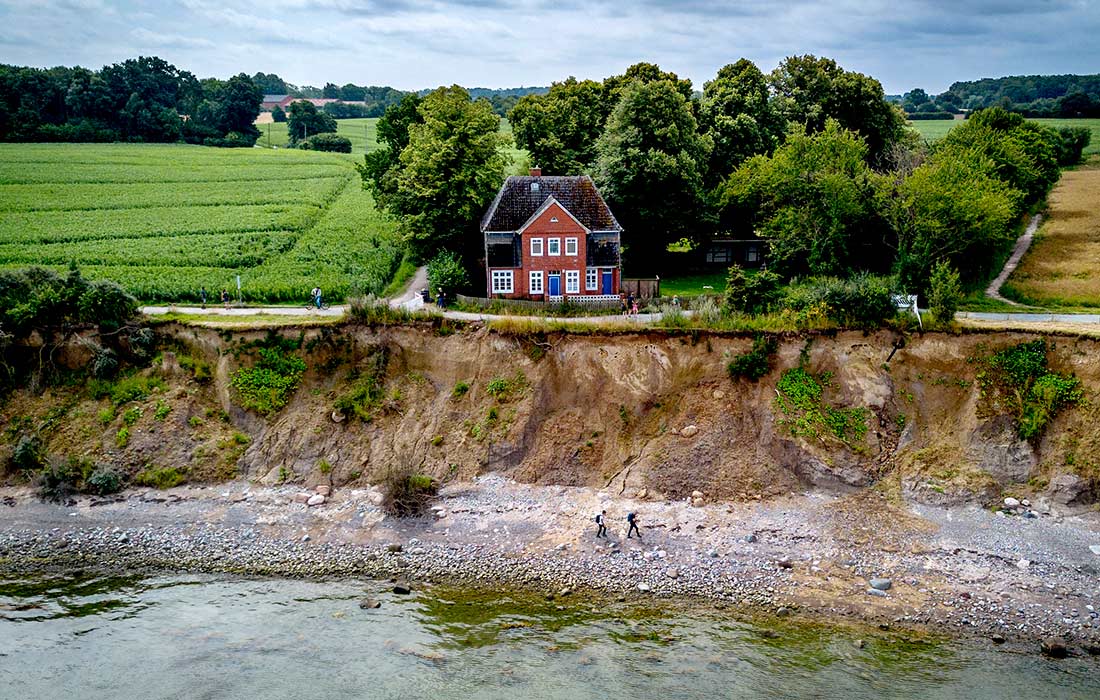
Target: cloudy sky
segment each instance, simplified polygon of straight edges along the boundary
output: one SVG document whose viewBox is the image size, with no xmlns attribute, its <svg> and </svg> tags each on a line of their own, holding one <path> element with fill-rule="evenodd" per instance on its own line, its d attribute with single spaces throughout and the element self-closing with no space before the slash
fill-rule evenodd
<svg viewBox="0 0 1100 700">
<path fill-rule="evenodd" d="M 275 72 L 291 83 L 320 85 L 325 82 L 390 85 L 406 90 L 455 83 L 471 86 L 504 87 L 547 84 L 570 75 L 600 79 L 641 60 L 655 62 L 701 85 L 722 65 L 746 56 L 768 72 L 786 55 L 809 53 L 836 58 L 844 67 L 873 75 L 893 94 L 919 86 L 938 93 L 955 80 L 1037 73 L 1090 73 L 1100 71 L 1100 0 L 744 0 L 46 0 L 0 0 L 0 62 L 40 66 L 80 64 L 92 68 L 138 55 L 158 55 L 202 77 L 225 77 L 240 72 Z"/>
</svg>

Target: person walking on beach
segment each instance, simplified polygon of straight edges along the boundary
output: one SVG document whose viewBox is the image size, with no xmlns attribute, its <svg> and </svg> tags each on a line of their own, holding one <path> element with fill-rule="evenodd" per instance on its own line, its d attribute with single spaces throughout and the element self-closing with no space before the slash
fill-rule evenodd
<svg viewBox="0 0 1100 700">
<path fill-rule="evenodd" d="M 630 533 L 637 533 L 638 538 L 641 539 L 640 531 L 637 524 L 637 517 L 635 513 L 631 512 L 627 514 L 628 527 L 627 538 L 629 538 L 633 535 Z"/>
<path fill-rule="evenodd" d="M 598 526 L 596 537 L 607 537 L 606 518 L 606 510 L 604 510 L 595 516 L 595 521 Z"/>
<path fill-rule="evenodd" d="M 200 295 L 201 308 L 205 310 L 207 302 L 207 291 L 203 285 L 200 288 L 199 297 Z"/>
</svg>

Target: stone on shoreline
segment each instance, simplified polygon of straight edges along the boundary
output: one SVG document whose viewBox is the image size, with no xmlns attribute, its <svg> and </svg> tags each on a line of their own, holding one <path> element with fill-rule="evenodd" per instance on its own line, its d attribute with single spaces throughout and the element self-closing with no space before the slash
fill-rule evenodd
<svg viewBox="0 0 1100 700">
<path fill-rule="evenodd" d="M 890 590 L 892 586 L 892 580 L 888 578 L 874 578 L 869 581 L 871 588 L 882 591 Z"/>
<path fill-rule="evenodd" d="M 293 502 L 302 504 L 306 504 L 309 500 L 313 494 L 306 493 L 302 493 L 297 493 L 293 495 L 292 500 Z"/>
<path fill-rule="evenodd" d="M 328 485 L 318 485 L 315 489 L 316 494 L 327 497 L 331 494 L 331 487 Z"/>
<path fill-rule="evenodd" d="M 865 592 L 869 595 L 880 597 L 887 597 L 886 592 L 882 590 L 873 588 L 870 588 Z"/>
<path fill-rule="evenodd" d="M 1018 499 L 1011 497 L 1006 497 L 1003 502 L 1006 507 L 1011 508 L 1015 508 L 1021 505 Z"/>
<path fill-rule="evenodd" d="M 651 592 L 651 587 L 647 584 L 643 582 L 638 584 L 637 585 L 637 589 L 642 592 Z"/>
<path fill-rule="evenodd" d="M 381 607 L 381 603 L 377 600 L 372 598 L 367 598 L 360 601 L 359 606 L 362 609 L 376 609 Z"/>
<path fill-rule="evenodd" d="M 316 494 L 307 499 L 307 505 L 312 507 L 324 504 L 326 499 L 324 495 Z"/>
<path fill-rule="evenodd" d="M 696 425 L 688 425 L 681 429 L 680 434 L 684 437 L 691 437 L 697 434 L 700 431 Z"/>
<path fill-rule="evenodd" d="M 1048 638 L 1041 643 L 1040 648 L 1042 655 L 1052 658 L 1062 659 L 1068 657 L 1068 649 L 1063 641 L 1053 638 Z"/>
<path fill-rule="evenodd" d="M 400 595 L 408 595 L 412 593 L 411 588 L 408 584 L 402 583 L 398 583 L 393 586 L 392 593 Z"/>
</svg>

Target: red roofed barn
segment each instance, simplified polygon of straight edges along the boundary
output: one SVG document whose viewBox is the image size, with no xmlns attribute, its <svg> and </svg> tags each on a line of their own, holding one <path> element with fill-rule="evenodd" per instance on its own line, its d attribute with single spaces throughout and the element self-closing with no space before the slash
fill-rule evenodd
<svg viewBox="0 0 1100 700">
<path fill-rule="evenodd" d="M 507 179 L 481 222 L 481 230 L 484 237 L 488 297 L 550 301 L 572 300 L 577 301 L 618 299 L 621 275 L 620 240 L 622 229 L 589 176 L 541 176 L 539 169 L 532 169 L 530 176 L 512 176 Z"/>
</svg>

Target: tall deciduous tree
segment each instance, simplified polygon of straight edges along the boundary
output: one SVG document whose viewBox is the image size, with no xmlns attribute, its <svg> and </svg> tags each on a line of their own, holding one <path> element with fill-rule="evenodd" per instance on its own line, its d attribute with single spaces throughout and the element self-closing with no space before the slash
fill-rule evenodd
<svg viewBox="0 0 1100 700">
<path fill-rule="evenodd" d="M 424 123 L 419 110 L 422 99 L 415 94 L 408 94 L 399 103 L 389 107 L 377 123 L 376 131 L 379 147 L 365 154 L 364 163 L 358 166 L 365 188 L 371 191 L 377 201 L 385 202 L 387 196 L 394 194 L 396 190 L 396 177 L 399 173 L 400 155 L 409 143 L 409 127 L 415 123 Z"/>
<path fill-rule="evenodd" d="M 425 96 L 417 109 L 420 120 L 407 124 L 408 143 L 401 151 L 396 166 L 384 176 L 391 181 L 378 190 L 379 204 L 398 217 L 406 240 L 421 259 L 427 259 L 440 249 L 448 249 L 469 255 L 480 248 L 477 223 L 500 186 L 508 160 L 502 149 L 509 139 L 499 132 L 500 120 L 487 100 L 471 101 L 466 90 L 456 85 L 448 88 L 440 88 Z M 399 143 L 400 131 L 398 126 L 392 137 Z"/>
<path fill-rule="evenodd" d="M 711 147 L 710 139 L 701 135 L 689 101 L 673 81 L 662 80 L 654 82 L 635 81 L 621 88 L 621 98 L 611 115 L 599 141 L 595 177 L 624 229 L 624 240 L 631 269 L 635 271 L 651 271 L 659 269 L 661 258 L 669 243 L 683 238 L 696 239 L 705 231 L 704 173 Z"/>
<path fill-rule="evenodd" d="M 776 271 L 787 276 L 804 274 L 845 276 L 856 270 L 884 270 L 889 264 L 889 251 L 884 249 L 883 238 L 885 227 L 876 214 L 871 172 L 865 160 L 867 148 L 862 138 L 829 119 L 822 131 L 809 135 L 801 125 L 793 125 L 784 144 L 770 157 L 761 155 L 752 157 L 732 174 L 721 190 L 720 201 L 725 217 L 741 222 L 747 234 L 754 231 L 770 242 L 769 260 Z"/>
<path fill-rule="evenodd" d="M 771 153 L 784 135 L 785 124 L 781 116 L 777 114 L 771 101 L 766 78 L 753 62 L 741 58 L 737 63 L 727 65 L 720 69 L 714 79 L 705 83 L 700 109 L 700 126 L 712 139 L 714 146 L 709 163 L 708 185 L 713 186 L 728 175 L 745 160 L 754 155 Z"/>
<path fill-rule="evenodd" d="M 844 70 L 832 59 L 806 55 L 788 57 L 769 75 L 769 83 L 776 96 L 777 107 L 787 120 L 804 125 L 809 133 L 822 130 L 829 118 L 837 120 L 840 126 L 858 133 L 866 140 L 868 161 L 876 164 L 885 151 L 904 134 L 905 124 L 904 115 L 897 106 L 886 101 L 880 82 L 863 74 Z"/>
<path fill-rule="evenodd" d="M 997 165 L 993 160 L 977 151 L 960 148 L 940 149 L 901 182 L 890 176 L 883 176 L 879 184 L 880 209 L 889 220 L 897 237 L 896 270 L 901 284 L 912 293 L 926 294 L 933 264 L 945 260 L 959 271 L 964 280 L 975 280 L 989 272 L 996 251 L 1011 238 L 1011 225 L 1025 195 L 997 176 Z"/>
<path fill-rule="evenodd" d="M 299 140 L 320 133 L 334 133 L 338 130 L 335 119 L 321 111 L 317 110 L 316 106 L 304 100 L 299 100 L 290 103 L 288 107 L 288 134 L 292 146 Z"/>
<path fill-rule="evenodd" d="M 580 174 L 590 167 L 596 158 L 596 143 L 613 106 L 602 84 L 589 80 L 579 81 L 572 77 L 564 81 L 554 83 L 547 94 L 522 96 L 510 112 L 509 117 L 516 143 L 528 151 L 532 165 L 540 166 L 546 174 Z"/>
</svg>

